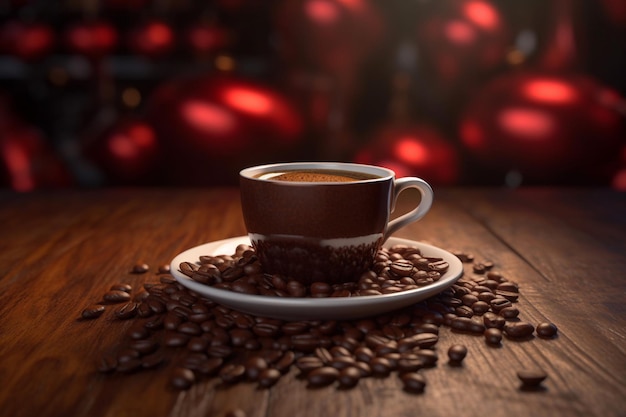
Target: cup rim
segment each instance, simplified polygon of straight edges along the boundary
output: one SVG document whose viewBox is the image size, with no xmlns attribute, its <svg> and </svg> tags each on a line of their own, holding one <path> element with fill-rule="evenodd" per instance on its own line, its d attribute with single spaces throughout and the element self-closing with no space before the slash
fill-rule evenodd
<svg viewBox="0 0 626 417">
<path fill-rule="evenodd" d="M 326 182 L 322 181 L 316 182 L 292 181 L 288 182 L 276 180 L 269 178 L 259 178 L 258 175 L 283 169 L 291 171 L 296 170 L 325 169 L 330 170 L 354 171 L 376 176 L 377 178 L 358 180 L 355 182 L 362 183 L 383 181 L 395 178 L 395 173 L 393 170 L 379 166 L 348 162 L 328 161 L 317 161 L 315 162 L 287 162 L 275 163 L 253 166 L 242 169 L 239 174 L 246 179 L 284 184 L 315 184 L 344 185 L 347 183 L 337 182 Z"/>
</svg>

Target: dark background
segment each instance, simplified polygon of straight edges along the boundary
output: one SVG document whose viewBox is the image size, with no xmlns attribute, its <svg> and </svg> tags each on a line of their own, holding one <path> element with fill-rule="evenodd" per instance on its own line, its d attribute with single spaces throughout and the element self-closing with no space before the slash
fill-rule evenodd
<svg viewBox="0 0 626 417">
<path fill-rule="evenodd" d="M 340 160 L 380 164 L 394 169 L 398 176 L 417 175 L 436 185 L 600 185 L 626 190 L 626 4 L 621 0 L 295 0 L 281 1 L 241 0 L 145 0 L 57 1 L 0 0 L 0 186 L 20 191 L 59 187 L 235 185 L 239 169 L 254 164 L 292 160 Z"/>
</svg>

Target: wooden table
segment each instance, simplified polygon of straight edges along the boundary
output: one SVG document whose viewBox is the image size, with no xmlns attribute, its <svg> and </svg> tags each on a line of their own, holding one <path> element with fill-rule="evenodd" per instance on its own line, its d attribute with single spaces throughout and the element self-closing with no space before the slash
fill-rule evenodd
<svg viewBox="0 0 626 417">
<path fill-rule="evenodd" d="M 252 382 L 223 387 L 211 378 L 181 392 L 168 387 L 168 366 L 128 375 L 97 373 L 96 362 L 103 352 L 118 344 L 133 320 L 115 320 L 108 309 L 98 320 L 78 320 L 84 307 L 99 300 L 112 284 L 127 282 L 140 289 L 144 281 L 156 281 L 154 269 L 190 246 L 245 234 L 237 189 L 135 189 L 45 192 L 18 195 L 4 190 L 0 195 L 0 416 L 225 416 L 239 408 L 248 416 L 604 416 L 626 416 L 626 195 L 603 189 L 435 189 L 436 201 L 430 213 L 420 222 L 401 230 L 396 236 L 425 241 L 445 249 L 471 252 L 477 260 L 491 260 L 502 274 L 520 284 L 519 318 L 535 324 L 549 320 L 559 327 L 558 337 L 548 340 L 537 337 L 519 343 L 505 339 L 499 348 L 488 347 L 483 337 L 454 332 L 442 325 L 437 347 L 440 359 L 437 367 L 421 370 L 428 384 L 422 394 L 405 393 L 397 377 L 362 379 L 354 390 L 338 390 L 334 385 L 310 390 L 294 369 L 270 389 L 259 389 Z M 515 371 L 527 366 L 540 366 L 549 375 L 540 390 L 522 391 Z M 445 352 L 454 342 L 466 345 L 470 349 L 462 367 L 450 367 Z M 128 272 L 140 260 L 153 267 L 146 275 Z M 399 205 L 399 211 L 414 196 L 405 196 Z M 473 275 L 471 265 L 466 264 L 465 277 Z"/>
</svg>

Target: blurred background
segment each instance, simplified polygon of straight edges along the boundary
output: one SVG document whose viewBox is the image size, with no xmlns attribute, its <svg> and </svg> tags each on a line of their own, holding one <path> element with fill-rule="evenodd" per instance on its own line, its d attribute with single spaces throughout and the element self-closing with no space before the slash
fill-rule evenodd
<svg viewBox="0 0 626 417">
<path fill-rule="evenodd" d="M 294 160 L 343 160 L 382 165 L 394 169 L 398 176 L 417 175 L 436 185 L 499 185 L 513 187 L 529 185 L 604 186 L 626 191 L 626 0 L 269 0 L 0 0 L 0 188 L 22 191 L 61 187 L 236 185 L 239 169 L 255 164 Z"/>
</svg>

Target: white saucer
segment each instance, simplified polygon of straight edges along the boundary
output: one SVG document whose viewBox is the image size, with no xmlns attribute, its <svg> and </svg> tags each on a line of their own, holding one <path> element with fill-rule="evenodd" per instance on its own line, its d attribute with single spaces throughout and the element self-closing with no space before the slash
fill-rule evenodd
<svg viewBox="0 0 626 417">
<path fill-rule="evenodd" d="M 385 247 L 401 244 L 419 247 L 423 256 L 443 258 L 449 265 L 447 272 L 437 281 L 432 284 L 412 290 L 389 294 L 369 296 L 321 298 L 293 298 L 243 294 L 226 290 L 217 289 L 193 280 L 179 271 L 180 262 L 197 263 L 201 255 L 230 255 L 235 253 L 235 248 L 240 244 L 251 244 L 247 236 L 241 236 L 200 245 L 182 252 L 171 261 L 171 272 L 178 282 L 187 288 L 224 306 L 249 314 L 286 320 L 308 320 L 325 319 L 336 320 L 361 318 L 387 312 L 406 307 L 437 294 L 457 281 L 463 275 L 463 265 L 457 257 L 442 249 L 420 242 L 392 237 L 387 240 Z"/>
</svg>

